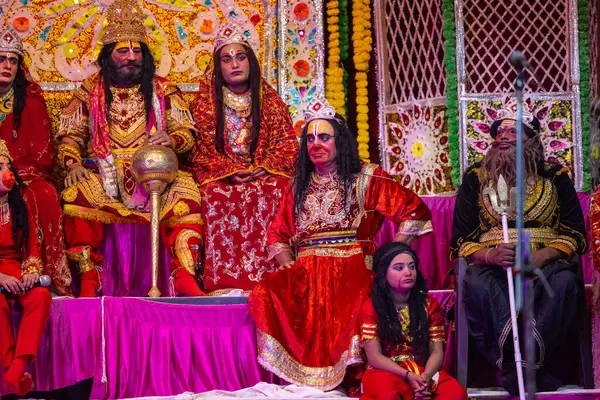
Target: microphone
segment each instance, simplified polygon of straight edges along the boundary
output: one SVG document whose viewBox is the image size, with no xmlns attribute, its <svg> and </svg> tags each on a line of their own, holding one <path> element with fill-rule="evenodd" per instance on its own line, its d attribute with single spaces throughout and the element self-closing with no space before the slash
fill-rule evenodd
<svg viewBox="0 0 600 400">
<path fill-rule="evenodd" d="M 533 72 L 533 70 L 522 51 L 516 50 L 514 50 L 510 55 L 508 59 L 509 63 L 516 69 L 520 71 L 524 69 L 528 69 Z"/>
<path fill-rule="evenodd" d="M 49 275 L 41 275 L 37 281 L 34 284 L 32 288 L 37 287 L 48 287 L 51 285 L 52 281 Z M 11 293 L 7 291 L 4 287 L 0 287 L 0 294 Z"/>
</svg>

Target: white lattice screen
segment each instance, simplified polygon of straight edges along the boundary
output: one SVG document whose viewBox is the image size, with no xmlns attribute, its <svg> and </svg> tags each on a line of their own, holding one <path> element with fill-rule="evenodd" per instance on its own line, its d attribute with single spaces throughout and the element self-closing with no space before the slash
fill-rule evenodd
<svg viewBox="0 0 600 400">
<path fill-rule="evenodd" d="M 530 1 L 500 0 L 496 1 L 482 0 L 463 0 L 464 18 L 464 46 L 466 74 L 466 90 L 471 93 L 487 93 L 508 92 L 512 90 L 515 76 L 512 68 L 506 61 L 512 50 L 520 49 L 537 69 L 544 72 L 541 82 L 542 88 L 534 90 L 542 92 L 563 92 L 569 90 L 569 29 L 570 25 L 568 13 L 569 0 L 538 0 Z"/>
<path fill-rule="evenodd" d="M 569 110 L 564 110 L 564 115 L 570 115 L 570 123 L 562 126 L 572 131 L 572 137 L 564 139 L 573 145 L 566 151 L 564 160 L 569 160 L 573 166 L 574 180 L 578 190 L 582 185 L 581 156 L 581 118 L 579 92 L 579 70 L 577 12 L 577 0 L 454 0 L 457 13 L 457 46 L 458 80 L 461 145 L 461 170 L 465 170 L 469 164 L 469 136 L 469 106 L 475 103 L 500 100 L 513 91 L 516 74 L 507 61 L 512 50 L 522 50 L 538 73 L 541 85 L 537 85 L 530 78 L 527 89 L 532 100 L 555 101 L 570 104 Z"/>
<path fill-rule="evenodd" d="M 445 97 L 444 52 L 443 48 L 441 0 L 412 1 L 408 0 L 381 0 L 385 7 L 384 23 L 382 27 L 385 33 L 386 43 L 387 63 L 384 67 L 384 73 L 387 79 L 386 88 L 387 97 L 386 105 L 400 104 L 419 100 Z"/>
<path fill-rule="evenodd" d="M 375 0 L 375 15 L 377 47 L 377 69 L 379 96 L 379 145 L 381 164 L 389 172 L 397 177 L 407 187 L 420 194 L 437 194 L 453 190 L 449 172 L 446 110 L 445 103 L 446 85 L 442 28 L 442 0 Z"/>
</svg>

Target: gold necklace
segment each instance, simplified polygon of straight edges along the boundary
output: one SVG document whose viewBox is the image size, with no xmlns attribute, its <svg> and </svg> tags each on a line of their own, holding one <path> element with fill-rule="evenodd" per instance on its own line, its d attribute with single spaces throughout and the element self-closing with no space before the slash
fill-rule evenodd
<svg viewBox="0 0 600 400">
<path fill-rule="evenodd" d="M 237 94 L 231 91 L 231 90 L 224 86 L 223 88 L 224 102 L 226 106 L 236 111 L 238 117 L 243 118 L 247 118 L 250 116 L 252 108 L 252 103 L 251 90 L 245 91 L 247 92 L 241 94 Z"/>
</svg>

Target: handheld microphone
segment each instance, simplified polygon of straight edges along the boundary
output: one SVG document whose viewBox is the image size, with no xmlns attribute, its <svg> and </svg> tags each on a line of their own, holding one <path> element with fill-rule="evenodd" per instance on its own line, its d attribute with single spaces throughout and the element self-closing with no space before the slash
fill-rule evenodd
<svg viewBox="0 0 600 400">
<path fill-rule="evenodd" d="M 509 63 L 516 69 L 518 70 L 529 69 L 530 71 L 534 71 L 533 70 L 531 66 L 527 60 L 523 52 L 522 52 L 518 50 L 514 50 L 510 55 L 508 59 Z"/>
<path fill-rule="evenodd" d="M 49 275 L 41 275 L 37 281 L 34 284 L 32 288 L 37 287 L 48 287 L 51 285 L 52 281 Z M 9 292 L 3 287 L 0 287 L 0 294 L 4 294 L 6 293 L 13 294 Z"/>
</svg>

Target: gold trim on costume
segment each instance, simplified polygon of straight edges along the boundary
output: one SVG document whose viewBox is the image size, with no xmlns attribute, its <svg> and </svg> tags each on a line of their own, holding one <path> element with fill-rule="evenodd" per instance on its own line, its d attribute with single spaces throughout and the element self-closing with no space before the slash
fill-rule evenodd
<svg viewBox="0 0 600 400">
<path fill-rule="evenodd" d="M 22 263 L 21 268 L 22 273 L 27 274 L 40 274 L 42 269 L 42 260 L 38 257 L 33 256 L 29 257 Z"/>
<path fill-rule="evenodd" d="M 487 247 L 480 244 L 481 243 L 471 242 L 464 242 L 460 247 L 458 253 L 459 257 L 461 257 L 465 258 L 470 256 L 479 250 L 486 248 Z"/>
<path fill-rule="evenodd" d="M 360 247 L 355 247 L 348 250 L 336 248 L 312 247 L 305 247 L 307 248 L 300 249 L 298 254 L 298 258 L 312 256 L 323 257 L 327 257 L 348 258 L 359 254 L 363 254 L 363 249 Z"/>
<path fill-rule="evenodd" d="M 68 143 L 61 143 L 58 147 L 58 159 L 59 165 L 63 167 L 66 171 L 72 165 L 78 164 L 82 164 L 82 158 L 80 149 L 76 146 L 72 144 Z M 67 157 L 74 159 L 68 165 L 66 159 Z"/>
<path fill-rule="evenodd" d="M 240 290 L 241 289 L 230 288 L 228 289 L 221 289 L 213 291 L 209 293 L 207 293 L 207 296 L 212 297 L 218 297 L 222 296 L 227 295 L 232 292 Z M 251 292 L 251 290 L 245 290 L 241 292 L 243 297 L 244 296 L 249 296 Z"/>
<path fill-rule="evenodd" d="M 258 329 L 257 330 L 258 361 L 263 367 L 289 382 L 299 385 L 313 387 L 325 391 L 332 390 L 342 382 L 348 365 L 358 364 L 363 362 L 362 351 L 360 344 L 360 336 L 356 335 L 352 337 L 349 348 L 343 352 L 339 360 L 335 365 L 326 367 L 310 367 L 302 365 L 289 354 L 285 348 L 272 337 Z"/>
<path fill-rule="evenodd" d="M 201 236 L 198 232 L 188 229 L 184 229 L 177 234 L 175 241 L 175 247 L 174 251 L 176 256 L 180 263 L 181 267 L 185 268 L 193 276 L 195 276 L 195 261 L 190 250 L 188 242 L 192 238 L 196 238 L 202 240 Z"/>
<path fill-rule="evenodd" d="M 559 236 L 554 228 L 546 227 L 548 228 L 527 228 L 523 229 L 530 234 L 532 245 L 534 251 L 540 248 L 540 246 L 535 246 L 536 244 L 546 246 L 558 247 L 554 246 L 555 244 L 569 246 L 571 253 L 576 251 L 576 247 L 572 238 L 564 236 Z M 505 242 L 504 241 L 502 227 L 494 227 L 488 231 L 482 234 L 480 240 L 481 245 L 485 247 L 492 247 Z M 513 228 L 508 229 L 509 242 L 514 243 L 517 239 L 517 231 Z"/>
<path fill-rule="evenodd" d="M 415 220 L 405 220 L 400 223 L 396 236 L 403 235 L 416 236 L 420 236 L 433 231 L 432 221 L 430 220 L 425 221 Z"/>
<path fill-rule="evenodd" d="M 71 262 L 76 263 L 80 274 L 83 274 L 90 271 L 96 269 L 100 268 L 94 265 L 90 258 L 91 246 L 86 246 L 79 252 L 66 251 L 67 259 Z"/>
</svg>

